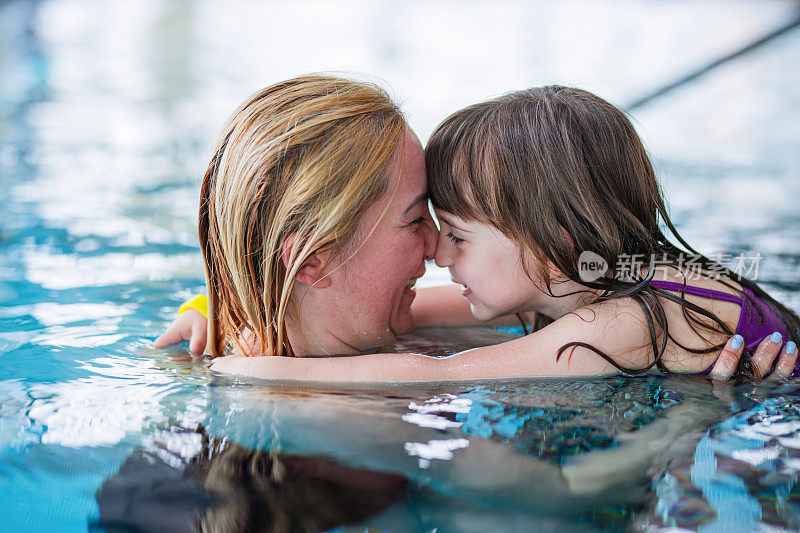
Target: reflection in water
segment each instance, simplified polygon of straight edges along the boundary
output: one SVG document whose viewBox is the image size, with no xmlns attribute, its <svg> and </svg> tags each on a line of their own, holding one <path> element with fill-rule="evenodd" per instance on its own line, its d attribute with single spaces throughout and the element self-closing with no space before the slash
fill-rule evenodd
<svg viewBox="0 0 800 533">
<path fill-rule="evenodd" d="M 418 484 L 485 509 L 501 509 L 539 516 L 577 516 L 596 513 L 608 506 L 626 506 L 626 512 L 634 512 L 650 495 L 649 486 L 674 457 L 689 454 L 706 429 L 730 414 L 729 402 L 716 398 L 707 382 L 649 377 L 633 379 L 491 382 L 443 386 L 405 386 L 388 391 L 352 392 L 288 388 L 250 384 L 228 385 L 226 377 L 208 392 L 213 414 L 207 421 L 208 432 L 248 447 L 286 451 L 293 454 L 330 457 L 345 464 L 398 473 Z M 451 517 L 431 527 L 445 527 Z"/>
<path fill-rule="evenodd" d="M 172 433 L 183 433 L 183 439 L 199 440 L 199 452 L 189 457 L 137 449 L 124 463 L 117 474 L 105 481 L 97 494 L 101 519 L 92 526 L 112 531 L 124 530 L 241 532 L 254 531 L 288 532 L 323 531 L 342 525 L 360 522 L 384 510 L 402 495 L 406 482 L 405 477 L 345 466 L 328 459 L 286 455 L 275 452 L 248 449 L 226 441 L 208 437 L 201 426 L 195 432 L 172 427 Z"/>
</svg>

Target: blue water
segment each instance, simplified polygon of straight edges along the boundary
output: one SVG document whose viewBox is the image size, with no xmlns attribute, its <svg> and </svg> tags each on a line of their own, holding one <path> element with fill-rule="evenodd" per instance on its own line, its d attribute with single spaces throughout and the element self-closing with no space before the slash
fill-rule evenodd
<svg viewBox="0 0 800 533">
<path fill-rule="evenodd" d="M 179 303 L 203 287 L 195 227 L 197 189 L 214 135 L 229 111 L 250 92 L 271 81 L 314 69 L 376 72 L 394 87 L 421 139 L 452 110 L 509 89 L 551 82 L 573 83 L 595 90 L 621 104 L 787 19 L 793 2 L 672 3 L 620 2 L 501 3 L 495 10 L 478 3 L 342 3 L 336 10 L 323 3 L 232 3 L 224 9 L 211 2 L 0 2 L 0 505 L 3 531 L 72 531 L 133 526 L 180 530 L 197 525 L 235 530 L 238 519 L 264 520 L 264 501 L 276 523 L 331 528 L 344 521 L 389 531 L 475 531 L 498 530 L 583 531 L 677 527 L 703 531 L 800 530 L 800 418 L 797 383 L 714 386 L 703 380 L 654 377 L 584 381 L 497 382 L 362 390 L 287 387 L 213 376 L 181 346 L 165 351 L 152 350 L 152 340 L 171 320 Z M 800 311 L 800 128 L 799 71 L 787 67 L 800 58 L 800 34 L 794 33 L 638 111 L 634 117 L 656 160 L 675 220 L 690 243 L 707 253 L 761 253 L 758 281 L 779 300 Z M 449 348 L 499 340 L 499 332 L 420 331 L 408 345 Z M 420 285 L 446 282 L 447 274 L 433 269 Z M 466 38 L 483 31 L 492 39 Z"/>
</svg>

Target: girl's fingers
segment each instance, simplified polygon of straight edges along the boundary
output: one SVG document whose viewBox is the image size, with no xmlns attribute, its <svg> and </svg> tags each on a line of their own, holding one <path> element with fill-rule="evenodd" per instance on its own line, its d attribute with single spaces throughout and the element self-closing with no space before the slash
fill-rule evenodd
<svg viewBox="0 0 800 533">
<path fill-rule="evenodd" d="M 753 355 L 752 360 L 753 375 L 757 379 L 761 379 L 769 373 L 775 360 L 779 353 L 782 345 L 782 334 L 775 331 L 772 335 L 764 339 L 759 345 Z"/>
<path fill-rule="evenodd" d="M 726 381 L 734 374 L 744 349 L 743 338 L 739 335 L 735 335 L 729 339 L 712 368 L 709 375 L 710 379 L 718 381 Z"/>
<path fill-rule="evenodd" d="M 771 376 L 772 378 L 779 379 L 785 379 L 791 377 L 796 365 L 798 354 L 796 343 L 790 340 L 785 346 L 781 353 L 780 357 L 774 371 Z"/>
</svg>

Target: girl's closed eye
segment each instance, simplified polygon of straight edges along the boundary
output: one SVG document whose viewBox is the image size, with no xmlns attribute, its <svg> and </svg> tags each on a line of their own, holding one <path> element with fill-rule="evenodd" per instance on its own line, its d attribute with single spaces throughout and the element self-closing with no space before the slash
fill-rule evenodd
<svg viewBox="0 0 800 533">
<path fill-rule="evenodd" d="M 458 237 L 451 232 L 453 231 L 449 231 L 446 236 L 455 244 L 459 244 L 465 241 L 463 238 Z"/>
</svg>

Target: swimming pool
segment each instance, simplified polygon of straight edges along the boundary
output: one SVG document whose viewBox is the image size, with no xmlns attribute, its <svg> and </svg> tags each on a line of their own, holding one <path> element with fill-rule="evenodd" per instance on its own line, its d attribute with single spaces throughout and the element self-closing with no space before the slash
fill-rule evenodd
<svg viewBox="0 0 800 533">
<path fill-rule="evenodd" d="M 533 40 L 539 11 L 511 1 L 506 7 L 518 14 L 502 34 L 530 45 L 531 54 L 492 63 L 491 47 L 462 54 L 488 73 L 459 94 L 454 88 L 465 82 L 463 63 L 428 71 L 423 37 L 398 26 L 374 36 L 372 21 L 390 12 L 356 3 L 317 20 L 318 42 L 329 43 L 325 20 L 334 17 L 352 36 L 334 41 L 318 64 L 306 59 L 321 48 L 310 41 L 292 41 L 280 57 L 259 54 L 274 44 L 248 25 L 242 30 L 210 3 L 162 2 L 147 10 L 134 3 L 8 2 L 0 4 L 0 408 L 0 505 L 3 531 L 75 531 L 132 526 L 181 530 L 270 519 L 278 523 L 331 529 L 344 522 L 389 531 L 475 531 L 498 530 L 585 531 L 671 527 L 717 531 L 800 528 L 800 418 L 797 383 L 713 387 L 703 380 L 652 377 L 579 381 L 511 381 L 361 390 L 264 384 L 212 375 L 180 347 L 162 352 L 149 348 L 183 299 L 203 287 L 195 233 L 196 191 L 210 142 L 226 114 L 246 93 L 290 69 L 315 70 L 339 52 L 349 59 L 329 65 L 397 75 L 403 85 L 416 86 L 407 106 L 422 138 L 447 112 L 495 92 L 541 82 L 596 80 L 598 63 L 618 76 L 596 82 L 623 102 L 638 70 L 634 57 L 621 58 L 627 42 L 602 41 L 594 61 L 564 62 L 558 71 Z M 759 279 L 775 297 L 800 311 L 800 215 L 793 201 L 800 197 L 799 73 L 784 66 L 800 56 L 800 36 L 794 34 L 641 111 L 635 116 L 660 162 L 674 216 L 685 237 L 704 252 L 761 253 Z M 728 26 L 743 35 L 781 18 L 785 3 L 740 3 L 726 12 Z M 657 8 L 630 1 L 612 24 L 655 54 L 658 42 L 635 18 Z M 242 3 L 231 9 L 249 20 L 287 17 L 293 7 Z M 397 18 L 423 21 L 445 14 L 412 2 Z M 446 345 L 449 333 L 429 330 L 410 340 L 418 344 Z M 696 46 L 665 51 L 689 64 L 703 58 Z M 674 25 L 694 35 L 704 28 L 693 16 L 688 25 L 674 12 Z M 490 342 L 500 333 L 477 330 L 469 342 Z M 421 284 L 446 281 L 446 273 L 433 270 Z M 377 39 L 374 55 L 362 60 L 358 52 Z M 571 26 L 561 19 L 552 30 L 568 37 Z M 466 6 L 466 23 L 484 14 Z M 647 72 L 648 83 L 670 73 Z M 242 47 L 243 34 L 259 46 Z M 714 4 L 696 3 L 713 15 Z"/>
</svg>

